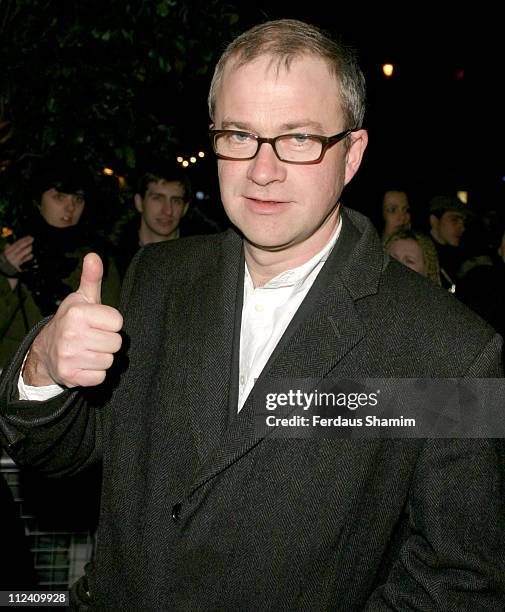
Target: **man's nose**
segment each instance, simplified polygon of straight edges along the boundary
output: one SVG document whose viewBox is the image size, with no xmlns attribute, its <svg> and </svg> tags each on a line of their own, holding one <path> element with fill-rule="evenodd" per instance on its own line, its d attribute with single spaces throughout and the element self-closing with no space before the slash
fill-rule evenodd
<svg viewBox="0 0 505 612">
<path fill-rule="evenodd" d="M 169 216 L 173 215 L 173 210 L 174 206 L 172 200 L 170 199 L 165 199 L 163 205 L 162 209 L 163 213 Z"/>
<path fill-rule="evenodd" d="M 272 144 L 268 143 L 261 143 L 257 155 L 250 162 L 247 176 L 252 181 L 260 185 L 266 185 L 272 182 L 285 180 L 286 174 L 286 163 L 279 160 L 273 148 Z"/>
</svg>

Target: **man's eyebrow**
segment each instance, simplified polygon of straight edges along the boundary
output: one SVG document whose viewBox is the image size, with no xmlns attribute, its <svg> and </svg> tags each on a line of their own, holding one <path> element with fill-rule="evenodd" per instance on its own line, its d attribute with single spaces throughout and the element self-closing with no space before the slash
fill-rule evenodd
<svg viewBox="0 0 505 612">
<path fill-rule="evenodd" d="M 221 129 L 234 129 L 251 132 L 253 131 L 251 124 L 245 122 L 228 120 L 223 120 Z"/>
<path fill-rule="evenodd" d="M 307 131 L 312 132 L 319 133 L 324 131 L 321 123 L 315 121 L 309 120 L 300 120 L 302 121 L 290 122 L 281 125 L 280 128 L 282 130 L 290 131 L 298 129 L 303 129 L 303 131 Z"/>
<path fill-rule="evenodd" d="M 280 125 L 277 131 L 279 133 L 289 132 L 297 129 L 305 132 L 320 133 L 324 131 L 321 123 L 310 120 L 299 120 L 290 122 Z M 250 123 L 239 121 L 227 120 L 223 120 L 221 129 L 234 129 L 257 133 Z"/>
</svg>

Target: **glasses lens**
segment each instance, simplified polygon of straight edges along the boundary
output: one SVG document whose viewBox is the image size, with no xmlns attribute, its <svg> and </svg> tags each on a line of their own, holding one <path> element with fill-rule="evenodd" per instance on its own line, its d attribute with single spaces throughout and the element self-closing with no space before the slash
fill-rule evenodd
<svg viewBox="0 0 505 612">
<path fill-rule="evenodd" d="M 323 146 L 320 140 L 312 136 L 301 134 L 284 135 L 276 140 L 276 147 L 278 155 L 282 160 L 296 162 L 308 162 L 317 160 L 321 154 Z"/>
<path fill-rule="evenodd" d="M 217 154 L 236 159 L 244 159 L 252 157 L 255 155 L 257 148 L 257 141 L 252 135 L 245 132 L 235 131 L 227 131 L 214 135 L 214 146 Z"/>
</svg>

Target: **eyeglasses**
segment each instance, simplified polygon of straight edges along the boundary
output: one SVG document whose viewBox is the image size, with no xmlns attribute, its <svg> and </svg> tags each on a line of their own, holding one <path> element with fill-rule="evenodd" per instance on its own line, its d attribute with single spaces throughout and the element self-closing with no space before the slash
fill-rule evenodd
<svg viewBox="0 0 505 612">
<path fill-rule="evenodd" d="M 329 148 L 359 128 L 352 128 L 330 137 L 301 133 L 284 134 L 273 138 L 264 138 L 248 132 L 233 130 L 221 130 L 211 129 L 209 132 L 214 152 L 219 159 L 232 160 L 251 160 L 257 155 L 262 144 L 270 143 L 279 161 L 295 164 L 315 164 L 320 162 Z"/>
</svg>

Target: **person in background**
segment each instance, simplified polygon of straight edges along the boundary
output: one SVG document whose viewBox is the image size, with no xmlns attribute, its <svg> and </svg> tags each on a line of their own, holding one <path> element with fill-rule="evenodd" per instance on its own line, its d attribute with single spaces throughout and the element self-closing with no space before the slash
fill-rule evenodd
<svg viewBox="0 0 505 612">
<path fill-rule="evenodd" d="M 382 205 L 382 218 L 383 222 L 382 239 L 384 244 L 391 234 L 400 229 L 410 229 L 411 225 L 411 215 L 408 197 L 406 191 L 396 190 L 389 190 L 384 193 Z"/>
<path fill-rule="evenodd" d="M 464 262 L 458 282 L 458 298 L 491 325 L 503 336 L 505 336 L 505 223 L 500 218 L 498 227 L 493 230 L 491 237 L 491 248 L 479 251 L 479 256 Z"/>
<path fill-rule="evenodd" d="M 132 258 L 140 248 L 148 244 L 172 240 L 185 236 L 215 233 L 219 231 L 219 226 L 192 205 L 192 186 L 187 172 L 178 164 L 167 162 L 152 167 L 141 177 L 134 198 L 135 208 L 138 214 L 124 223 L 120 222 L 116 231 L 117 260 L 120 276 L 124 276 Z"/>
<path fill-rule="evenodd" d="M 384 245 L 389 254 L 404 265 L 418 273 L 428 278 L 437 285 L 441 285 L 440 274 L 437 251 L 432 241 L 428 236 L 421 232 L 407 229 L 400 229 L 389 236 Z"/>
<path fill-rule="evenodd" d="M 32 200 L 25 205 L 14 225 L 0 241 L 0 368 L 5 367 L 16 350 L 27 331 L 43 318 L 56 312 L 59 305 L 78 285 L 84 255 L 92 250 L 103 254 L 105 267 L 104 303 L 114 305 L 119 302 L 120 280 L 106 242 L 98 237 L 93 226 L 93 199 L 96 193 L 92 179 L 87 170 L 74 163 L 66 162 L 59 159 L 40 162 L 32 174 L 30 188 Z"/>
<path fill-rule="evenodd" d="M 448 195 L 440 195 L 432 198 L 429 203 L 429 213 L 430 235 L 436 247 L 439 261 L 442 286 L 455 294 L 457 290 L 457 280 L 459 269 L 463 261 L 464 257 L 460 244 L 466 229 L 466 224 L 469 213 L 468 207 L 457 197 Z"/>
</svg>

